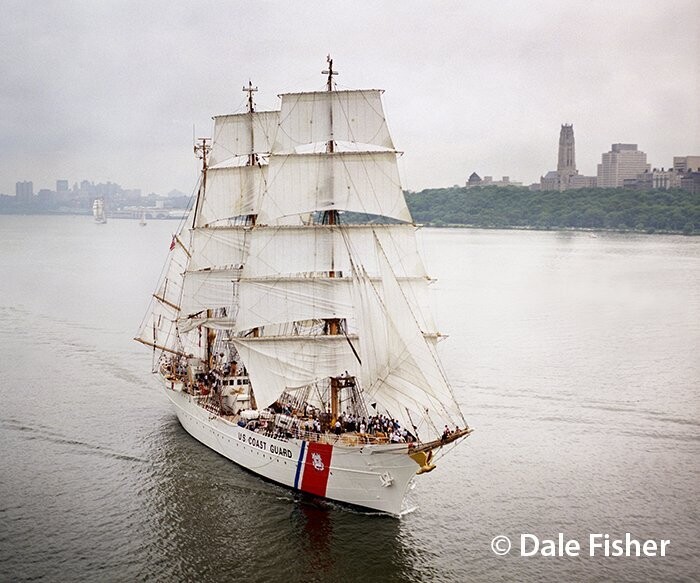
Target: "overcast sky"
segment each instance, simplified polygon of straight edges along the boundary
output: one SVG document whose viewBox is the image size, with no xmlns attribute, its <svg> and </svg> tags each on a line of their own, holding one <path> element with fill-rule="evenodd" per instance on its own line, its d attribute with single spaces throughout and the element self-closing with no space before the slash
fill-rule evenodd
<svg viewBox="0 0 700 583">
<path fill-rule="evenodd" d="M 325 57 L 330 51 L 339 72 L 338 88 L 385 88 L 385 108 L 396 147 L 405 152 L 400 163 L 404 187 L 412 190 L 463 184 L 471 171 L 531 183 L 556 166 L 560 123 L 574 123 L 578 172 L 594 176 L 602 152 L 615 142 L 637 142 L 653 166 L 670 166 L 674 155 L 700 155 L 700 0 L 466 1 L 366 0 L 278 2 L 266 1 L 16 1 L 0 0 L 0 85 L 0 193 L 14 194 L 16 181 L 33 180 L 35 190 L 55 187 L 55 179 L 109 181 L 148 192 L 193 191 L 199 167 L 192 153 L 193 124 L 198 136 L 211 135 L 211 115 L 238 111 L 243 105 L 242 86 L 250 79 L 261 89 L 256 96 L 258 109 L 276 108 L 278 92 L 323 89 Z"/>
</svg>

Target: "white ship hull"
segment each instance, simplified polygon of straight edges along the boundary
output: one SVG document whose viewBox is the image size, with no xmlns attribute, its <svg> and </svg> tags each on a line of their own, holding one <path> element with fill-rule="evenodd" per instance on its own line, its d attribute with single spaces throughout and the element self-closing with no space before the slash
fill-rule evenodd
<svg viewBox="0 0 700 583">
<path fill-rule="evenodd" d="M 341 445 L 297 439 L 281 440 L 259 434 L 236 425 L 208 411 L 196 403 L 197 398 L 171 387 L 168 382 L 165 391 L 175 408 L 179 421 L 188 433 L 213 450 L 241 466 L 274 482 L 309 494 L 398 516 L 402 513 L 404 497 L 419 466 L 408 456 L 408 447 L 405 443 L 348 447 Z"/>
</svg>

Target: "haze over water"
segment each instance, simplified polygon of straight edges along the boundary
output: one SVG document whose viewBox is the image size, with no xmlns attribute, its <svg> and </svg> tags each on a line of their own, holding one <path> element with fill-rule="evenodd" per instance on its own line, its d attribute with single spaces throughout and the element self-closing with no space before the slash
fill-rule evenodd
<svg viewBox="0 0 700 583">
<path fill-rule="evenodd" d="M 547 232 L 423 229 L 420 233 L 429 274 L 439 279 L 433 286 L 437 320 L 449 339 L 440 345 L 444 364 L 474 434 L 438 462 L 436 471 L 418 478 L 410 499 L 419 509 L 398 520 L 301 499 L 285 488 L 260 480 L 195 441 L 181 427 L 150 371 L 150 351 L 132 341 L 167 253 L 174 222 L 111 221 L 100 227 L 88 217 L 0 217 L 0 375 L 0 580 L 97 581 L 161 580 L 231 581 L 442 581 L 693 580 L 699 571 L 698 516 L 700 433 L 700 239 L 691 237 Z M 543 557 L 495 556 L 490 539 L 502 533 L 516 540 L 521 532 L 554 539 L 559 532 L 583 542 L 592 533 L 671 540 L 666 557 Z"/>
</svg>

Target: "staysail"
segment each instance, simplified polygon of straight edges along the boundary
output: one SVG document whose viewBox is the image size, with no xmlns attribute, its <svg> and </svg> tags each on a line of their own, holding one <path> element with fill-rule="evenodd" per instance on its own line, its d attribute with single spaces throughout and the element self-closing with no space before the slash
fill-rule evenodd
<svg viewBox="0 0 700 583">
<path fill-rule="evenodd" d="M 378 290 L 360 265 L 355 268 L 353 276 L 355 305 L 359 322 L 361 355 L 363 363 L 360 378 L 366 398 L 381 404 L 386 410 L 392 412 L 404 427 L 414 427 L 419 431 L 425 421 L 433 432 L 438 432 L 442 425 L 448 423 L 452 425 L 464 421 L 437 355 L 434 342 L 425 336 L 407 297 L 401 288 L 385 256 L 380 250 L 379 254 L 382 272 L 382 290 Z"/>
<path fill-rule="evenodd" d="M 173 236 L 165 268 L 151 302 L 147 315 L 142 324 L 136 339 L 158 351 L 184 355 L 202 356 L 201 341 L 198 333 L 188 334 L 182 330 L 178 324 L 182 309 L 184 282 L 183 274 L 187 271 L 191 259 L 189 226 L 192 222 L 192 211 L 182 224 L 177 233 Z"/>
</svg>

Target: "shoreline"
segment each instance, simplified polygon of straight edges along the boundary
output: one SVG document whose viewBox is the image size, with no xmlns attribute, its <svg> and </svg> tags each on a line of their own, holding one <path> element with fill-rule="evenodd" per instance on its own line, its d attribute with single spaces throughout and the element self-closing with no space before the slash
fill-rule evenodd
<svg viewBox="0 0 700 583">
<path fill-rule="evenodd" d="M 689 233 L 678 230 L 640 229 L 623 229 L 580 227 L 565 227 L 553 226 L 549 227 L 533 226 L 482 226 L 484 225 L 442 223 L 438 224 L 428 222 L 414 223 L 420 227 L 434 228 L 438 229 L 449 228 L 468 229 L 501 230 L 546 231 L 580 232 L 589 233 L 608 233 L 654 235 L 678 235 L 691 237 L 700 235 L 700 231 L 694 231 Z M 92 211 L 76 212 L 48 211 L 40 212 L 8 212 L 0 209 L 0 216 L 84 216 L 88 217 L 92 216 Z M 107 219 L 120 220 L 140 220 L 140 217 L 112 215 L 107 215 Z M 181 220 L 181 216 L 167 216 L 165 217 L 153 217 L 148 220 Z M 168 209 L 176 212 L 182 209 Z"/>
<path fill-rule="evenodd" d="M 690 233 L 686 233 L 682 231 L 674 230 L 643 229 L 622 229 L 579 227 L 560 227 L 554 226 L 550 227 L 528 226 L 487 226 L 475 225 L 453 224 L 444 223 L 439 225 L 427 222 L 418 224 L 421 227 L 434 228 L 438 229 L 447 228 L 497 230 L 536 231 L 550 232 L 560 231 L 564 232 L 603 233 L 631 234 L 652 235 L 677 235 L 690 237 L 700 235 L 700 231 L 694 231 Z"/>
</svg>

